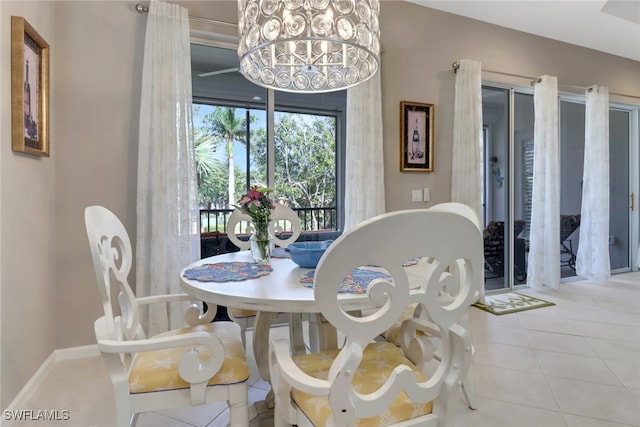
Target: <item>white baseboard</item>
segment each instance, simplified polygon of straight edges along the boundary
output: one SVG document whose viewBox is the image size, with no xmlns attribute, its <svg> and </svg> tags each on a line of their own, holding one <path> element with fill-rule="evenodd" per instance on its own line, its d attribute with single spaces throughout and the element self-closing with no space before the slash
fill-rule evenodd
<svg viewBox="0 0 640 427">
<path fill-rule="evenodd" d="M 100 356 L 100 353 L 97 347 L 97 344 L 75 347 L 60 349 L 55 350 L 53 353 L 56 357 L 56 361 L 70 360 L 89 357 Z"/>
<path fill-rule="evenodd" d="M 73 360 L 88 357 L 99 356 L 100 354 L 96 344 L 91 345 L 54 350 L 24 386 L 13 401 L 9 405 L 6 410 L 14 410 L 24 408 L 31 397 L 38 388 L 40 384 L 49 374 L 56 362 L 67 360 Z"/>
</svg>

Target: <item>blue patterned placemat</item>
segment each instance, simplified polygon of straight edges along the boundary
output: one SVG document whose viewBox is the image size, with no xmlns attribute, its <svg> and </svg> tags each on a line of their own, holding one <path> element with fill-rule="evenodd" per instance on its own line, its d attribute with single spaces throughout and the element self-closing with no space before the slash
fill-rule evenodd
<svg viewBox="0 0 640 427">
<path fill-rule="evenodd" d="M 185 270 L 184 275 L 185 278 L 202 282 L 216 282 L 239 281 L 255 278 L 267 275 L 273 270 L 269 264 L 260 264 L 248 262 L 222 262 L 213 264 L 204 264 L 200 266 Z"/>
<path fill-rule="evenodd" d="M 365 268 L 358 268 L 353 270 L 344 278 L 342 283 L 338 289 L 338 293 L 365 293 L 370 282 L 375 279 L 380 278 L 392 281 L 392 277 L 385 273 Z M 307 287 L 312 287 L 314 278 L 315 270 L 312 270 L 300 276 L 300 282 Z"/>
</svg>

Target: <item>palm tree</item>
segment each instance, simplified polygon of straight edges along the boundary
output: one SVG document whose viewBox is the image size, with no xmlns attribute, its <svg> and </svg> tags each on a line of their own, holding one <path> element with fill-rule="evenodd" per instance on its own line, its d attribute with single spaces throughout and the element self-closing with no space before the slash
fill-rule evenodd
<svg viewBox="0 0 640 427">
<path fill-rule="evenodd" d="M 216 151 L 216 144 L 214 138 L 214 136 L 206 133 L 203 128 L 194 128 L 194 141 L 196 166 L 198 182 L 202 182 L 208 176 L 213 173 L 218 168 L 220 164 L 217 160 L 215 155 Z"/>
<path fill-rule="evenodd" d="M 224 189 L 219 184 L 224 181 L 226 172 L 224 163 L 219 160 L 216 151 L 217 146 L 219 142 L 216 136 L 209 134 L 205 128 L 199 127 L 194 129 L 194 143 L 199 199 L 200 203 L 211 208 L 212 205 L 219 206 L 222 199 L 225 207 L 228 198 Z"/>
<path fill-rule="evenodd" d="M 226 151 L 228 167 L 228 208 L 236 201 L 235 188 L 234 148 L 234 142 L 246 143 L 246 118 L 240 118 L 235 116 L 235 108 L 227 107 L 216 107 L 213 111 L 205 116 L 204 121 L 210 125 L 210 129 L 213 134 L 221 138 L 226 144 Z"/>
</svg>

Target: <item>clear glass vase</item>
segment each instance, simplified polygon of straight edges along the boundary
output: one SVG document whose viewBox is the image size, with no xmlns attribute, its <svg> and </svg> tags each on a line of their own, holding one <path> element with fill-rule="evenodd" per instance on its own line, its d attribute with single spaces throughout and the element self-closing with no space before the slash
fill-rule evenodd
<svg viewBox="0 0 640 427">
<path fill-rule="evenodd" d="M 249 240 L 251 253 L 253 259 L 255 263 L 269 264 L 273 247 L 273 240 L 268 229 L 268 222 L 260 222 L 258 223 L 254 223 L 254 230 Z"/>
</svg>

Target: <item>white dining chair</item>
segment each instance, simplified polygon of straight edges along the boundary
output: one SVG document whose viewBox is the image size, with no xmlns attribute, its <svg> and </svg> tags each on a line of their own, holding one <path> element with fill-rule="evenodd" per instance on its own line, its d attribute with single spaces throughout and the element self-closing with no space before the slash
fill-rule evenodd
<svg viewBox="0 0 640 427">
<path fill-rule="evenodd" d="M 105 314 L 94 322 L 97 343 L 113 385 L 115 396 L 117 426 L 135 425 L 139 413 L 223 401 L 229 404 L 231 426 L 248 426 L 248 383 L 249 371 L 237 325 L 232 322 L 212 322 L 217 306 L 209 303 L 207 313 L 201 313 L 200 305 L 186 294 L 161 295 L 137 298 L 129 286 L 128 279 L 133 262 L 131 243 L 125 227 L 112 212 L 102 206 L 90 206 L 85 209 L 85 222 L 99 293 Z M 178 301 L 193 301 L 186 312 L 184 328 L 146 337 L 140 322 L 140 310 L 152 304 L 165 304 Z M 117 300 L 112 300 L 112 295 L 117 295 Z"/>
<path fill-rule="evenodd" d="M 226 231 L 228 239 L 237 247 L 241 250 L 246 250 L 250 249 L 249 235 L 250 235 L 253 229 L 253 223 L 251 218 L 248 214 L 244 213 L 237 209 L 235 209 L 231 214 L 226 225 Z M 240 238 L 243 234 L 246 238 Z"/>
<path fill-rule="evenodd" d="M 417 303 L 415 303 L 406 307 L 406 308 L 397 320 L 392 327 L 383 332 L 383 338 L 397 346 L 401 346 L 401 327 L 404 320 L 414 317 L 420 317 L 430 322 L 427 312 L 421 309 Z M 453 212 L 464 216 L 474 223 L 479 230 L 481 230 L 479 219 L 474 210 L 469 206 L 465 204 L 453 202 L 448 202 L 435 205 L 429 209 L 445 212 Z M 468 375 L 464 375 L 459 384 L 470 409 L 477 409 L 474 397 L 473 388 L 469 381 Z M 440 300 L 453 300 L 459 290 L 456 286 L 444 287 L 438 296 Z M 425 268 L 434 260 L 428 259 L 424 259 L 419 261 L 417 268 Z M 479 300 L 483 294 L 484 284 L 480 283 L 475 286 L 478 291 L 476 299 Z M 465 313 L 459 322 L 468 330 L 468 313 Z M 444 282 L 451 273 L 447 271 L 443 273 L 442 279 Z M 442 344 L 437 340 L 431 340 L 435 345 Z M 448 270 L 459 268 L 455 265 L 449 268 Z M 481 274 L 479 279 L 484 280 L 484 274 Z M 471 346 L 472 356 L 475 348 Z M 440 338 L 436 333 L 433 338 Z M 450 283 L 455 285 L 455 280 Z M 438 357 L 437 352 L 433 357 Z"/>
<path fill-rule="evenodd" d="M 457 384 L 464 378 L 473 358 L 469 332 L 461 323 L 464 314 L 477 297 L 483 266 L 482 233 L 475 223 L 459 213 L 426 209 L 416 209 L 388 213 L 368 220 L 349 230 L 334 242 L 322 257 L 315 272 L 314 293 L 317 306 L 323 315 L 345 338 L 343 348 L 304 355 L 292 355 L 287 342 L 283 340 L 271 341 L 269 356 L 270 377 L 275 397 L 274 426 L 353 426 L 357 425 L 438 426 L 454 426 L 456 420 Z M 345 278 L 357 268 L 362 268 L 386 274 L 372 279 L 359 299 L 346 306 L 344 298 L 338 299 L 338 290 Z M 416 303 L 429 317 L 412 317 L 402 321 L 400 346 L 378 341 L 377 337 L 394 324 L 406 307 Z M 415 258 L 431 260 L 425 269 L 410 273 L 405 261 Z M 358 318 L 347 310 L 367 302 L 371 307 Z M 458 289 L 452 299 L 440 299 L 439 295 L 453 288 Z M 440 341 L 440 354 L 435 355 L 434 336 Z M 419 273 L 422 279 L 409 278 Z"/>
<path fill-rule="evenodd" d="M 280 247 L 285 247 L 289 244 L 294 242 L 299 238 L 301 231 L 301 222 L 299 217 L 295 211 L 286 205 L 279 203 L 274 203 L 274 207 L 269 225 L 269 231 L 274 240 L 274 244 Z M 247 250 L 251 247 L 248 238 L 249 234 L 253 231 L 253 222 L 250 216 L 236 208 L 231 214 L 227 222 L 226 227 L 227 236 L 232 243 L 241 250 Z"/>
<path fill-rule="evenodd" d="M 296 212 L 286 205 L 279 203 L 274 203 L 274 207 L 269 225 L 269 230 L 274 240 L 274 244 L 283 248 L 297 240 L 301 232 L 301 221 Z M 251 247 L 248 240 L 241 238 L 239 231 L 243 229 L 245 235 L 252 232 L 253 223 L 250 216 L 236 209 L 231 215 L 227 223 L 227 232 L 229 240 L 241 250 L 247 250 Z M 246 349 L 246 332 L 254 326 L 257 311 L 228 307 L 228 317 L 240 326 L 243 345 Z M 303 347 L 302 338 L 298 332 L 302 330 L 302 319 L 300 315 L 292 315 L 285 313 L 280 313 L 272 323 L 273 326 L 291 325 L 291 330 L 295 332 L 292 337 L 295 346 Z"/>
<path fill-rule="evenodd" d="M 275 245 L 284 248 L 298 239 L 301 233 L 301 221 L 297 213 L 289 207 L 280 203 L 274 203 L 274 208 L 269 226 L 269 230 L 274 240 Z"/>
</svg>

